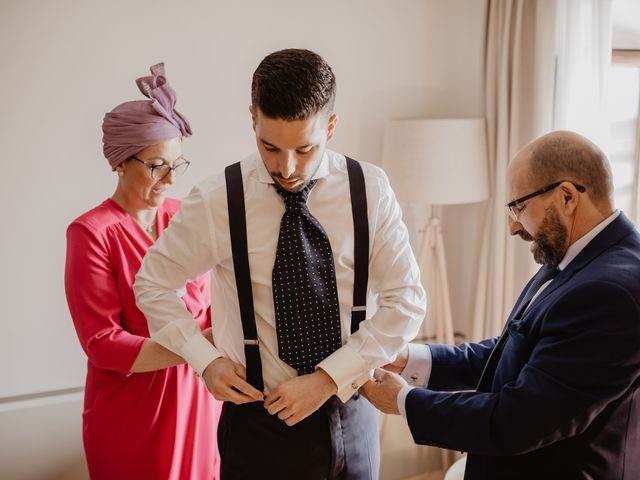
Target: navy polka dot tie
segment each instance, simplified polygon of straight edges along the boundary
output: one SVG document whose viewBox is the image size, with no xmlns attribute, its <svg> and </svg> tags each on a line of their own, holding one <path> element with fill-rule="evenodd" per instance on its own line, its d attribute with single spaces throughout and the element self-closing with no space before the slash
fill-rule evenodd
<svg viewBox="0 0 640 480">
<path fill-rule="evenodd" d="M 320 223 L 311 214 L 306 204 L 309 193 L 315 184 L 314 179 L 301 192 L 288 192 L 276 184 L 276 189 L 284 200 L 286 209 L 282 219 L 272 279 L 279 357 L 286 363 L 297 370 L 299 375 L 313 372 L 319 362 L 341 347 L 341 330 L 338 298 L 333 257 L 330 242 Z"/>
</svg>

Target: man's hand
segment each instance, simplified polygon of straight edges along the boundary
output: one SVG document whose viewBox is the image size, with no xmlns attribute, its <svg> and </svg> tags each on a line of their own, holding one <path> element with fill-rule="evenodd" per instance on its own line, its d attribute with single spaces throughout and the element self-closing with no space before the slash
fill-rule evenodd
<svg viewBox="0 0 640 480">
<path fill-rule="evenodd" d="M 384 369 L 392 372 L 400 374 L 406 366 L 408 361 L 409 352 L 409 348 L 407 345 L 397 356 L 395 360 L 392 362 L 383 366 Z"/>
<path fill-rule="evenodd" d="M 377 368 L 374 373 L 374 379 L 368 382 L 360 388 L 360 392 L 378 409 L 384 413 L 400 415 L 397 404 L 397 400 L 398 394 L 403 387 L 408 385 L 406 381 L 399 375 L 386 371 Z"/>
<path fill-rule="evenodd" d="M 337 392 L 337 386 L 331 377 L 323 369 L 319 369 L 313 373 L 293 378 L 281 384 L 269 393 L 265 400 L 264 406 L 270 414 L 276 415 L 289 426 L 294 425 L 313 413 L 328 400 L 331 396 Z"/>
<path fill-rule="evenodd" d="M 203 373 L 203 378 L 208 389 L 217 400 L 226 401 L 230 401 L 236 404 L 240 404 L 263 400 L 265 395 L 246 382 L 246 370 L 242 365 L 224 357 L 219 357 L 210 363 L 205 369 Z"/>
</svg>

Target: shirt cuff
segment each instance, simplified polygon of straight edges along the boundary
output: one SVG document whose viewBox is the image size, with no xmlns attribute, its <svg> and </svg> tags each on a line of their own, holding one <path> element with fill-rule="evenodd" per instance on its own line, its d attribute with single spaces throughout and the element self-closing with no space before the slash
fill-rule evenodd
<svg viewBox="0 0 640 480">
<path fill-rule="evenodd" d="M 207 366 L 214 360 L 222 356 L 222 355 L 202 334 L 196 334 L 187 340 L 181 349 L 181 355 L 187 363 L 191 365 L 197 375 L 201 377 Z"/>
<path fill-rule="evenodd" d="M 359 376 L 349 384 L 338 390 L 336 396 L 345 404 L 354 394 L 358 392 L 359 388 L 372 379 L 373 371 L 370 371 Z"/>
<path fill-rule="evenodd" d="M 408 346 L 409 350 L 407 363 L 400 375 L 412 386 L 418 386 L 425 387 L 428 383 L 432 367 L 432 358 L 430 348 L 426 345 L 410 343 Z"/>
<path fill-rule="evenodd" d="M 316 368 L 322 368 L 333 380 L 337 386 L 337 396 L 344 403 L 355 394 L 361 386 L 369 380 L 371 367 L 363 360 L 361 356 L 348 345 L 345 345 L 318 364 Z"/>
<path fill-rule="evenodd" d="M 397 399 L 397 406 L 399 411 L 401 415 L 405 418 L 407 417 L 406 412 L 406 398 L 408 394 L 412 389 L 416 388 L 409 385 L 402 388 L 398 394 Z"/>
</svg>

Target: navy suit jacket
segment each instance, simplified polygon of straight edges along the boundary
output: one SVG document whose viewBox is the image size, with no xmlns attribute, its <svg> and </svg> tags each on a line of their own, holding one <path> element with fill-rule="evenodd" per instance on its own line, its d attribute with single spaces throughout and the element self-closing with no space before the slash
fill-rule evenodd
<svg viewBox="0 0 640 480">
<path fill-rule="evenodd" d="M 501 337 L 474 344 L 468 343 L 458 346 L 430 345 L 433 365 L 428 387 L 410 390 L 405 403 L 409 427 L 416 442 L 469 452 L 465 479 L 640 479 L 640 235 L 622 213 L 595 237 L 531 304 L 521 319 L 513 318 L 520 309 L 521 295 Z"/>
</svg>

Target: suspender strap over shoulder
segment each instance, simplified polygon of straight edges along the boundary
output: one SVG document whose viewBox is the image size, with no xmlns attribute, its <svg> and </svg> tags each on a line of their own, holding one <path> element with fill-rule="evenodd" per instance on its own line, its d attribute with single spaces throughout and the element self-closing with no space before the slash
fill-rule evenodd
<svg viewBox="0 0 640 480">
<path fill-rule="evenodd" d="M 246 220 L 243 183 L 240 162 L 229 166 L 225 170 L 230 231 L 233 261 L 244 339 L 244 348 L 246 360 L 246 368 L 247 382 L 260 391 L 264 390 L 261 361 L 256 326 L 253 297 L 248 255 Z"/>
<path fill-rule="evenodd" d="M 353 305 L 351 320 L 351 334 L 358 330 L 360 322 L 366 318 L 366 307 L 368 280 L 369 256 L 369 232 L 366 187 L 363 171 L 360 163 L 346 156 L 346 161 L 349 180 L 354 231 L 354 272 Z"/>
</svg>

